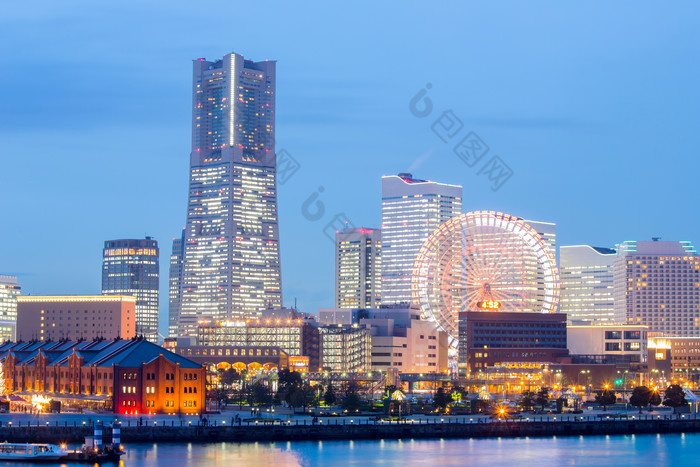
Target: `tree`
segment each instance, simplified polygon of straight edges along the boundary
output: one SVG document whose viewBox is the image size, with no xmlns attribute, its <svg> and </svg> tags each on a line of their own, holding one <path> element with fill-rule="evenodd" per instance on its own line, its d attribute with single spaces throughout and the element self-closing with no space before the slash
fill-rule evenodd
<svg viewBox="0 0 700 467">
<path fill-rule="evenodd" d="M 648 387 L 644 386 L 639 386 L 634 389 L 629 400 L 630 404 L 634 407 L 638 407 L 640 415 L 642 412 L 642 407 L 649 405 L 652 393 L 652 392 Z"/>
<path fill-rule="evenodd" d="M 336 397 L 333 387 L 332 383 L 329 383 L 323 396 L 324 402 L 327 406 L 331 406 L 335 405 L 337 400 Z"/>
<path fill-rule="evenodd" d="M 453 401 L 461 401 L 463 396 L 463 395 L 467 393 L 467 389 L 456 384 L 452 387 L 450 394 Z"/>
<path fill-rule="evenodd" d="M 352 410 L 359 410 L 361 403 L 359 395 L 357 391 L 357 385 L 353 380 L 348 384 L 342 405 L 343 408 L 349 411 Z"/>
<path fill-rule="evenodd" d="M 219 380 L 224 387 L 224 388 L 228 389 L 236 382 L 240 379 L 240 374 L 236 370 L 232 368 L 218 370 L 219 376 Z"/>
<path fill-rule="evenodd" d="M 253 403 L 260 405 L 267 405 L 271 403 L 272 397 L 270 389 L 265 383 L 261 381 L 257 381 L 252 387 L 250 393 L 251 398 Z"/>
<path fill-rule="evenodd" d="M 439 387 L 434 397 L 433 405 L 440 411 L 444 412 L 448 405 L 452 400 L 450 395 L 448 395 L 443 387 Z"/>
<path fill-rule="evenodd" d="M 676 384 L 671 384 L 666 390 L 664 395 L 663 404 L 668 407 L 672 407 L 675 413 L 677 413 L 678 408 L 689 404 L 685 397 L 685 394 L 681 386 Z"/>
<path fill-rule="evenodd" d="M 535 401 L 534 399 L 534 404 L 540 406 L 543 411 L 549 402 L 549 392 L 550 388 L 546 387 L 542 387 L 536 394 Z"/>
<path fill-rule="evenodd" d="M 607 388 L 598 391 L 595 397 L 595 402 L 602 406 L 604 411 L 607 411 L 607 406 L 615 404 L 616 398 L 614 391 Z"/>
<path fill-rule="evenodd" d="M 286 369 L 284 369 L 278 372 L 278 386 L 277 395 L 280 401 L 283 400 L 292 406 L 291 399 L 291 395 L 301 387 L 303 383 L 303 381 L 300 373 Z"/>
<path fill-rule="evenodd" d="M 239 407 L 240 408 L 241 408 L 246 399 L 248 394 L 247 389 L 243 386 L 239 387 L 241 388 L 235 389 L 234 388 L 233 394 L 233 398 L 235 403 L 238 403 Z"/>
<path fill-rule="evenodd" d="M 308 382 L 304 382 L 294 389 L 292 391 L 289 396 L 289 403 L 293 408 L 298 407 L 302 407 L 302 411 L 306 412 L 305 411 L 310 399 L 313 394 L 313 390 Z"/>
<path fill-rule="evenodd" d="M 652 406 L 658 406 L 660 405 L 662 401 L 658 391 L 656 388 L 653 388 L 650 393 L 649 408 L 650 412 Z"/>
<path fill-rule="evenodd" d="M 530 409 L 536 405 L 536 396 L 535 392 L 531 391 L 524 391 L 521 395 L 518 402 L 521 407 L 525 409 Z"/>
</svg>

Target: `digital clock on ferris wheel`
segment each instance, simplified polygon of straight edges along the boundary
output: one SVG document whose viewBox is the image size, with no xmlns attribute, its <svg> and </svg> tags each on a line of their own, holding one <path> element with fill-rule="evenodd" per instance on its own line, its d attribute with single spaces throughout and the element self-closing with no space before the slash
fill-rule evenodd
<svg viewBox="0 0 700 467">
<path fill-rule="evenodd" d="M 485 301 L 481 301 L 477 302 L 477 306 L 479 309 L 492 310 L 496 310 L 500 309 L 501 305 L 501 301 L 491 300 L 483 300 Z"/>
</svg>

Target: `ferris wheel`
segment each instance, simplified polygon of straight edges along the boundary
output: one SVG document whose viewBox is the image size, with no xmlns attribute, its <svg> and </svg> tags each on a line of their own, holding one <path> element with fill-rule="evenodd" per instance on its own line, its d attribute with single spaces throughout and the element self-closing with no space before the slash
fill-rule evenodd
<svg viewBox="0 0 700 467">
<path fill-rule="evenodd" d="M 412 301 L 419 304 L 424 318 L 435 322 L 449 334 L 450 347 L 456 347 L 458 333 L 458 312 L 466 311 L 534 312 L 552 313 L 557 311 L 559 300 L 559 275 L 554 255 L 541 235 L 521 218 L 494 211 L 474 211 L 456 217 L 443 224 L 431 234 L 421 247 L 414 264 L 411 281 Z"/>
</svg>

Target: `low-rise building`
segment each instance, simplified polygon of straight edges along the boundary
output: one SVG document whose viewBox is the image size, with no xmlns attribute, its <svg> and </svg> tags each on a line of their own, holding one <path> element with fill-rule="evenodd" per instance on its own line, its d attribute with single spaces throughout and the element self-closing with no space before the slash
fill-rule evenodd
<svg viewBox="0 0 700 467">
<path fill-rule="evenodd" d="M 357 325 L 368 329 L 372 338 L 371 363 L 372 371 L 385 371 L 391 368 L 397 368 L 400 373 L 427 373 L 444 372 L 448 370 L 448 335 L 433 322 L 420 319 L 420 310 L 404 304 L 383 306 L 379 308 L 367 309 L 332 308 L 319 309 L 319 323 L 328 326 L 348 326 Z"/>
<path fill-rule="evenodd" d="M 26 340 L 55 341 L 59 340 L 126 339 L 136 337 L 135 313 L 136 297 L 96 295 L 97 296 L 28 296 L 18 297 L 17 339 Z"/>
<path fill-rule="evenodd" d="M 38 341 L 0 344 L 0 354 L 4 370 L 6 389 L 22 397 L 42 396 L 75 407 L 108 410 L 122 414 L 160 413 L 177 414 L 197 414 L 203 412 L 205 400 L 205 369 L 200 365 L 143 339 L 125 340 L 63 341 L 54 342 Z"/>
<path fill-rule="evenodd" d="M 243 347 L 250 346 L 264 348 L 280 347 L 288 356 L 299 357 L 308 357 L 310 368 L 317 368 L 319 364 L 319 332 L 315 321 L 299 317 L 295 318 L 284 315 L 268 315 L 267 318 L 241 321 L 206 321 L 199 324 L 198 331 L 197 346 L 234 346 Z"/>
<path fill-rule="evenodd" d="M 195 346 L 177 346 L 172 350 L 178 354 L 202 365 L 214 372 L 219 370 L 232 368 L 239 372 L 246 371 L 252 374 L 288 368 L 290 363 L 290 356 L 278 346 L 270 347 L 229 345 L 197 345 Z"/>
<path fill-rule="evenodd" d="M 372 346 L 370 333 L 368 329 L 355 325 L 351 326 L 330 326 L 320 327 L 320 358 L 319 371 L 342 372 L 367 372 L 371 370 L 371 350 Z"/>
<path fill-rule="evenodd" d="M 648 339 L 648 347 L 649 374 L 652 379 L 689 381 L 696 384 L 700 383 L 700 337 L 670 337 L 656 336 Z"/>
<path fill-rule="evenodd" d="M 550 365 L 564 361 L 568 355 L 567 346 L 566 315 L 559 314 L 526 313 L 516 312 L 460 312 L 459 317 L 459 347 L 458 366 L 459 376 L 469 378 L 478 373 L 489 374 L 495 378 L 510 376 L 520 378 L 519 374 L 530 373 L 534 370 L 546 368 Z"/>
<path fill-rule="evenodd" d="M 647 362 L 647 337 L 648 327 L 641 325 L 621 325 L 608 324 L 604 325 L 567 325 L 567 343 L 570 354 L 580 356 L 616 356 L 623 357 L 617 360 L 625 360 L 630 362 L 643 364 Z"/>
</svg>

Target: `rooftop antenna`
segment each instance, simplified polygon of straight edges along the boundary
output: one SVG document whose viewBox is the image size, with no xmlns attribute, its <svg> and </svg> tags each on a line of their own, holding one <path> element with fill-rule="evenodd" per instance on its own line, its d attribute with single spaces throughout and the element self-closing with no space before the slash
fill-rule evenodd
<svg viewBox="0 0 700 467">
<path fill-rule="evenodd" d="M 662 237 L 652 237 L 652 241 L 657 242 L 660 240 L 661 240 Z"/>
</svg>

